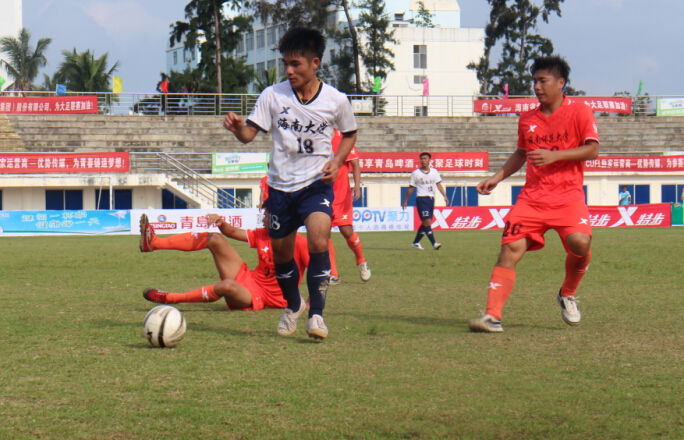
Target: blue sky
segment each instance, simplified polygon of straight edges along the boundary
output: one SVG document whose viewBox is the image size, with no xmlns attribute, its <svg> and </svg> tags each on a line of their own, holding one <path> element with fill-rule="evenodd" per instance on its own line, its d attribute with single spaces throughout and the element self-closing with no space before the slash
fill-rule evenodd
<svg viewBox="0 0 684 440">
<path fill-rule="evenodd" d="M 681 74 L 684 70 L 684 24 L 684 0 L 567 0 L 562 6 L 562 18 L 553 17 L 548 24 L 542 24 L 538 32 L 552 40 L 558 53 L 566 57 L 572 67 L 571 85 L 592 95 L 611 95 L 618 90 L 636 92 L 640 80 L 644 82 L 644 91 L 652 95 L 684 95 Z M 31 31 L 34 39 L 50 36 L 53 40 L 48 52 L 49 63 L 45 72 L 53 73 L 62 58 L 61 51 L 75 48 L 79 51 L 90 49 L 98 56 L 108 51 L 111 62 L 121 61 L 117 75 L 123 78 L 125 92 L 152 92 L 159 78 L 159 73 L 165 69 L 165 45 L 168 39 L 169 24 L 183 17 L 187 0 L 23 0 L 23 24 Z M 460 0 L 462 27 L 484 27 L 488 19 L 489 9 L 486 0 Z"/>
</svg>

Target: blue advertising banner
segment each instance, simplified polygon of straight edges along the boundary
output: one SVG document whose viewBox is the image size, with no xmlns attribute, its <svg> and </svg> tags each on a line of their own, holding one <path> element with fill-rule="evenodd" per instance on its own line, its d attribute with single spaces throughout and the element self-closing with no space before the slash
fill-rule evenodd
<svg viewBox="0 0 684 440">
<path fill-rule="evenodd" d="M 71 235 L 129 234 L 131 233 L 130 210 L 47 210 L 45 211 L 0 211 L 0 236 Z"/>
</svg>

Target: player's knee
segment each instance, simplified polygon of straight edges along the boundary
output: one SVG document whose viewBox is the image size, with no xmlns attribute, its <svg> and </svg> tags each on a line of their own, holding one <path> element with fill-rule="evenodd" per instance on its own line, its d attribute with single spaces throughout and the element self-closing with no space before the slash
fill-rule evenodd
<svg viewBox="0 0 684 440">
<path fill-rule="evenodd" d="M 588 254 L 591 246 L 591 236 L 586 234 L 576 233 L 568 236 L 566 240 L 567 250 L 574 254 L 578 256 L 584 256 Z"/>
<path fill-rule="evenodd" d="M 214 286 L 214 292 L 218 295 L 222 297 L 229 297 L 236 292 L 239 285 L 235 280 L 231 279 L 225 279 Z"/>
</svg>

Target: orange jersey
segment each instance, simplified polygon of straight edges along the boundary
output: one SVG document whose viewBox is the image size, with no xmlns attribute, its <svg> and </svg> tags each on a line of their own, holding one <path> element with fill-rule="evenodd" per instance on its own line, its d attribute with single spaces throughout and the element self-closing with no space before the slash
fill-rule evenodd
<svg viewBox="0 0 684 440">
<path fill-rule="evenodd" d="M 257 282 L 264 286 L 272 285 L 280 289 L 275 276 L 275 270 L 270 238 L 267 229 L 263 228 L 252 230 L 247 230 L 248 241 L 250 248 L 257 249 L 258 259 L 258 264 L 252 271 L 252 275 Z M 303 278 L 301 274 L 303 274 L 309 263 L 309 256 L 307 242 L 306 238 L 297 233 L 296 235 L 294 258 L 300 272 L 300 283 Z"/>
<path fill-rule="evenodd" d="M 341 201 L 348 197 L 351 191 L 348 175 L 352 170 L 350 161 L 360 159 L 355 146 L 353 146 L 344 163 L 339 168 L 338 175 L 333 184 L 334 200 L 337 201 Z M 331 141 L 332 145 L 333 153 L 336 154 L 343 136 L 338 130 L 335 130 L 334 135 Z"/>
<path fill-rule="evenodd" d="M 589 107 L 566 96 L 560 108 L 549 116 L 543 115 L 541 108 L 521 114 L 518 126 L 518 147 L 528 152 L 541 148 L 556 151 L 576 148 L 591 140 L 600 141 L 593 112 Z M 583 183 L 584 161 L 561 161 L 538 167 L 527 161 L 526 182 L 518 198 L 533 204 L 552 206 L 562 206 L 577 201 L 584 201 Z"/>
<path fill-rule="evenodd" d="M 268 185 L 267 181 L 269 176 L 265 176 L 261 179 L 260 184 L 260 188 L 264 203 L 268 198 Z"/>
</svg>

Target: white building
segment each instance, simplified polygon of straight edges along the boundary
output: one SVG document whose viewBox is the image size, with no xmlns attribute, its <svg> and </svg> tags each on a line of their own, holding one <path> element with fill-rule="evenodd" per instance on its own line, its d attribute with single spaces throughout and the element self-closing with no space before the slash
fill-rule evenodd
<svg viewBox="0 0 684 440">
<path fill-rule="evenodd" d="M 0 19 L 0 38 L 7 36 L 17 37 L 22 27 L 22 0 L 2 0 L 0 10 L 1 8 Z M 4 66 L 0 66 L 0 76 L 4 78 L 5 82 L 1 89 L 6 89 L 12 81 L 9 77 Z M 5 54 L 0 51 L 0 59 L 7 60 Z"/>
</svg>

